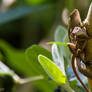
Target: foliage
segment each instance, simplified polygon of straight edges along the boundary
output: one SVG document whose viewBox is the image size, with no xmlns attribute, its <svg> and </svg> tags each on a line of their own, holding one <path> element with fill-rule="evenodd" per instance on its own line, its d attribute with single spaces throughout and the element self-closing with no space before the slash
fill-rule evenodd
<svg viewBox="0 0 92 92">
<path fill-rule="evenodd" d="M 68 77 L 67 75 L 67 71 L 65 74 L 65 69 L 66 71 L 70 67 L 71 67 L 68 60 L 68 62 L 64 61 L 70 59 L 70 57 L 65 56 L 63 52 L 60 51 L 63 51 L 61 50 L 66 51 L 62 46 L 59 46 L 55 45 L 55 42 L 52 46 L 52 55 L 51 57 L 51 53 L 45 49 L 40 46 L 36 45 L 34 45 L 30 47 L 26 50 L 26 54 L 24 51 L 20 50 L 20 51 L 13 48 L 5 42 L 1 40 L 0 43 L 1 54 L 2 56 L 1 60 L 5 63 L 9 65 L 13 70 L 18 71 L 20 71 L 16 73 L 21 73 L 26 75 L 30 77 L 35 76 L 33 77 L 43 75 L 45 79 L 37 81 L 34 82 L 38 89 L 43 92 L 43 91 L 46 92 L 48 88 L 48 92 L 53 92 L 55 87 L 59 85 L 56 83 L 59 83 L 62 87 L 64 90 L 73 92 L 72 88 L 76 90 L 75 87 L 76 89 L 76 84 L 80 86 L 80 85 L 77 80 L 76 82 L 75 75 L 72 75 L 74 74 L 70 72 L 71 70 L 68 72 Z M 48 77 L 46 73 L 44 72 L 43 67 L 46 70 L 48 74 L 54 81 L 48 81 Z M 67 64 L 67 67 L 64 67 L 64 64 Z M 66 37 L 66 33 L 64 38 L 63 36 L 61 40 Z M 68 51 L 70 50 L 67 50 L 67 54 L 69 53 Z M 51 61 L 53 56 L 53 62 Z M 57 32 L 63 31 L 64 30 L 61 30 Z M 38 55 L 39 57 L 39 63 L 38 60 Z M 41 67 L 42 64 L 43 68 Z M 64 44 L 65 46 L 67 45 L 65 44 Z M 65 47 L 65 48 L 69 49 L 66 47 Z M 57 82 L 54 82 L 55 80 Z M 22 68 L 21 66 L 22 63 Z M 67 83 L 66 81 L 67 78 Z M 68 85 L 71 84 L 70 86 Z M 58 34 L 60 34 L 59 32 Z M 3 75 L 5 75 L 4 73 Z M 50 89 L 49 87 L 50 85 Z M 67 86 L 67 90 L 66 88 Z M 41 54 L 43 55 L 40 55 Z"/>
<path fill-rule="evenodd" d="M 58 83 L 61 84 L 65 84 L 66 82 L 66 78 L 60 69 L 50 60 L 46 57 L 42 56 L 44 55 L 40 55 L 39 54 L 38 59 L 40 63 L 43 67 L 46 72 L 47 72 L 50 77 Z M 57 77 L 57 75 L 58 75 L 58 76 Z"/>
<path fill-rule="evenodd" d="M 71 59 L 70 61 L 71 54 L 68 47 L 67 46 L 67 42 L 69 42 L 67 31 L 63 22 L 61 19 L 61 12 L 63 12 L 66 7 L 69 13 L 71 11 L 76 7 L 77 7 L 82 11 L 84 10 L 81 8 L 80 1 L 68 0 L 63 0 L 65 1 L 59 0 L 15 0 L 17 1 L 13 4 L 9 6 L 3 6 L 3 10 L 1 0 L 0 3 L 1 7 L 0 8 L 0 39 L 4 39 L 5 40 L 0 40 L 0 91 L 5 92 L 17 92 L 17 88 L 17 87 L 23 90 L 21 91 L 24 92 L 24 88 L 25 90 L 26 88 L 26 92 L 55 92 L 56 87 L 60 86 L 59 87 L 62 92 L 85 92 L 78 80 L 76 78 L 72 70 L 71 65 Z M 51 52 L 42 47 L 38 45 L 33 45 L 33 43 L 37 44 L 44 39 L 51 39 L 52 41 L 47 42 L 49 47 L 50 45 L 51 47 Z M 86 85 L 88 85 L 86 79 L 82 74 L 77 71 L 79 75 L 83 80 Z M 54 29 L 55 31 L 54 38 L 51 38 L 54 31 L 49 31 L 51 30 L 49 29 Z M 86 10 L 88 6 L 84 7 L 86 13 L 87 10 Z M 31 85 L 29 86 L 31 87 L 26 87 L 27 84 Z M 82 14 L 84 18 L 86 14 Z M 51 35 L 47 35 L 51 33 L 49 32 L 52 32 Z M 87 1 L 89 5 L 90 1 Z M 19 92 L 21 92 L 18 88 Z M 12 44 L 13 46 L 9 45 Z"/>
<path fill-rule="evenodd" d="M 12 9 L 4 13 L 1 13 L 0 16 L 1 21 L 0 19 L 0 24 L 6 23 L 13 20 L 17 19 L 21 17 L 23 17 L 29 14 L 31 14 L 40 10 L 43 10 L 48 8 L 46 7 L 51 8 L 51 6 L 50 5 L 46 5 L 42 6 L 44 5 L 40 5 L 38 6 L 23 6 Z M 16 14 L 16 12 L 17 12 L 17 13 Z"/>
<path fill-rule="evenodd" d="M 75 79 L 75 74 L 74 76 L 73 72 L 68 71 L 69 75 L 68 77 L 67 75 L 67 71 L 65 74 L 65 70 L 69 70 L 69 69 L 71 66 L 69 62 L 70 60 L 70 53 L 67 47 L 66 48 L 61 46 L 56 46 L 59 45 L 67 46 L 68 45 L 64 43 L 60 43 L 63 42 L 65 42 L 67 37 L 67 33 L 65 35 L 65 32 L 67 32 L 62 26 L 59 26 L 56 31 L 55 37 L 58 37 L 59 39 L 57 39 L 62 42 L 48 42 L 50 43 L 48 44 L 53 44 L 52 47 L 52 55 L 54 63 L 51 62 L 53 61 L 51 61 L 45 57 L 43 56 L 38 56 L 38 60 L 39 59 L 41 64 L 44 69 L 48 74 L 51 78 L 57 82 L 58 77 L 59 79 L 59 74 L 61 73 L 55 74 L 54 75 L 53 77 L 53 71 L 55 73 L 55 70 L 57 71 L 57 69 L 54 70 L 52 69 L 54 68 L 53 64 L 56 64 L 59 69 L 58 72 L 61 71 L 62 71 L 63 75 L 64 75 L 70 80 L 67 80 L 67 82 L 69 81 L 70 82 L 68 83 L 64 83 L 66 84 L 65 85 L 61 85 L 63 89 L 64 88 L 66 91 L 71 92 L 69 91 L 73 92 L 75 91 L 71 89 L 71 87 L 76 90 L 78 91 L 76 85 L 79 85 L 80 87 L 80 85 L 77 80 L 78 79 Z M 84 82 L 87 83 L 86 79 L 84 77 Z M 66 63 L 67 66 L 68 67 L 64 67 Z M 64 79 L 63 79 L 59 80 L 61 81 L 62 80 L 63 83 Z M 85 77 L 83 76 L 79 73 L 80 76 Z M 60 35 L 61 32 L 63 36 Z M 70 83 L 71 84 L 73 84 L 69 86 L 69 84 Z M 81 91 L 82 91 L 82 89 L 78 89 Z M 62 38 L 60 39 L 59 37 L 60 37 Z M 64 54 L 68 53 L 67 54 L 67 55 Z M 66 60 L 67 60 L 67 62 L 65 61 Z M 72 77 L 73 75 L 74 77 Z M 50 67 L 51 66 L 53 67 Z M 65 58 L 65 60 L 64 59 Z"/>
</svg>

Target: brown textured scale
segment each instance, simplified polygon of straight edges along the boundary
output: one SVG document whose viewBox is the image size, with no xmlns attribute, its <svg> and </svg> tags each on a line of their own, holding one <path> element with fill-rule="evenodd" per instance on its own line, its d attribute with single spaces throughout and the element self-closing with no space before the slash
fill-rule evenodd
<svg viewBox="0 0 92 92">
<path fill-rule="evenodd" d="M 70 44 L 71 43 L 75 45 L 75 48 L 72 48 L 71 44 L 68 45 L 70 49 L 70 50 L 72 53 L 73 54 L 72 57 L 71 61 L 73 70 L 76 76 L 87 92 L 89 92 L 89 90 L 88 89 L 82 81 L 78 74 L 77 75 L 75 64 L 75 60 L 76 58 L 77 65 L 80 72 L 86 76 L 92 78 L 92 74 L 90 74 L 90 73 L 86 68 L 84 69 L 81 64 L 81 61 L 83 61 L 84 65 L 86 61 L 85 60 L 85 56 L 86 56 L 85 52 L 85 48 L 87 45 L 88 40 L 89 38 L 87 34 L 87 30 L 85 26 L 83 26 L 83 23 L 81 21 L 80 15 L 78 10 L 76 8 L 70 15 L 69 21 L 68 34 L 70 40 Z"/>
<path fill-rule="evenodd" d="M 80 15 L 78 10 L 76 9 L 71 13 L 69 19 L 68 34 L 70 41 L 70 43 L 68 43 L 69 48 L 73 55 L 72 60 L 72 64 L 73 70 L 76 76 L 81 83 L 83 85 L 87 92 L 92 92 L 92 2 L 89 8 L 87 16 L 85 20 L 86 21 L 81 22 L 81 20 Z M 88 78 L 88 81 L 89 91 L 86 87 L 81 80 L 79 76 L 76 71 L 76 68 L 74 64 L 75 64 L 75 61 L 74 61 L 76 58 L 76 61 L 79 71 Z M 85 63 L 85 68 L 83 67 L 81 63 L 83 60 L 84 65 Z"/>
</svg>

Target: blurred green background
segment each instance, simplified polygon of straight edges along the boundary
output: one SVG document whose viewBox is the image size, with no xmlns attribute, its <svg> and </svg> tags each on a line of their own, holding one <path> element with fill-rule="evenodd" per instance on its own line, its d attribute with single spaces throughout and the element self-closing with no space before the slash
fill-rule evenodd
<svg viewBox="0 0 92 92">
<path fill-rule="evenodd" d="M 64 25 L 64 22 L 62 20 L 62 12 L 64 12 L 65 8 L 70 13 L 73 9 L 78 8 L 83 20 L 86 16 L 86 12 L 87 14 L 88 7 L 91 1 L 92 0 L 0 0 L 0 6 L 1 4 L 0 13 L 0 38 L 5 40 L 7 41 L 15 47 L 20 49 L 21 48 L 25 48 L 32 44 L 34 44 L 38 43 L 43 39 L 51 38 L 53 34 L 53 32 L 58 24 L 60 24 Z M 67 13 L 66 11 L 65 13 Z"/>
<path fill-rule="evenodd" d="M 88 8 L 91 2 L 91 0 L 0 0 L 0 40 L 3 40 L 7 42 L 7 43 L 4 43 L 5 42 L 0 41 L 0 47 L 1 53 L 6 56 L 8 55 L 9 56 L 10 54 L 10 57 L 2 59 L 1 60 L 5 62 L 8 66 L 21 76 L 23 77 L 32 75 L 33 74 L 29 74 L 31 67 L 24 64 L 21 60 L 24 60 L 24 54 L 19 54 L 23 52 L 16 52 L 15 49 L 16 49 L 19 51 L 23 51 L 30 46 L 34 44 L 38 44 L 48 49 L 50 49 L 50 47 L 46 45 L 46 42 L 49 41 L 53 40 L 54 33 L 58 25 L 62 25 L 66 27 L 67 29 L 67 22 L 69 14 L 72 10 L 76 8 L 80 11 L 80 16 L 81 14 L 82 22 L 85 18 L 88 10 Z M 18 86 L 17 88 L 17 92 L 42 92 L 39 88 L 35 86 L 33 82 L 25 85 Z M 17 66 L 17 63 L 13 63 L 14 59 L 18 62 L 21 61 L 19 66 Z M 8 42 L 11 46 L 6 47 Z M 18 58 L 16 59 L 15 55 L 17 55 L 20 57 Z M 21 67 L 26 67 L 25 69 L 23 68 L 20 69 L 20 65 Z M 15 50 L 16 54 L 13 54 L 13 53 Z M 21 57 L 22 58 L 19 61 L 19 59 Z M 3 56 L 0 56 L 1 57 L 3 58 Z M 11 47 L 12 49 L 12 50 L 10 49 Z M 21 66 L 22 63 L 23 66 Z M 26 72 L 27 70 L 28 72 L 28 73 Z M 51 92 L 49 91 L 48 91 L 46 92 Z M 34 48 L 36 48 L 35 46 Z"/>
</svg>

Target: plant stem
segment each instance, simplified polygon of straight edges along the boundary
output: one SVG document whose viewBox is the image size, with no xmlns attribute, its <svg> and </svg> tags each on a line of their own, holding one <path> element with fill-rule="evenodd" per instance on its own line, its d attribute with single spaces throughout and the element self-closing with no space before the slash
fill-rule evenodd
<svg viewBox="0 0 92 92">
<path fill-rule="evenodd" d="M 90 63 L 89 64 L 88 66 L 87 64 L 87 69 L 91 74 L 92 72 L 92 67 L 91 69 L 90 64 L 92 64 L 92 2 L 89 8 L 87 16 L 84 22 L 84 24 L 86 28 L 88 34 L 90 38 L 91 39 L 88 39 L 85 50 L 86 62 Z M 90 92 L 92 92 L 92 80 L 88 78 L 88 83 L 90 90 Z"/>
<path fill-rule="evenodd" d="M 76 92 L 69 86 L 68 82 L 67 84 L 61 86 L 68 92 Z"/>
</svg>

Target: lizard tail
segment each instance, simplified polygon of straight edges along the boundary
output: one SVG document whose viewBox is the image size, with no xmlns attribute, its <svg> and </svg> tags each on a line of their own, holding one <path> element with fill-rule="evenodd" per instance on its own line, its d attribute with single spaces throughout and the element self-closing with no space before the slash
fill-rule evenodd
<svg viewBox="0 0 92 92">
<path fill-rule="evenodd" d="M 88 88 L 87 88 L 79 76 L 76 70 L 75 63 L 75 55 L 73 53 L 72 58 L 72 67 L 73 71 L 75 74 L 77 78 L 83 86 L 87 92 L 89 92 Z"/>
</svg>

